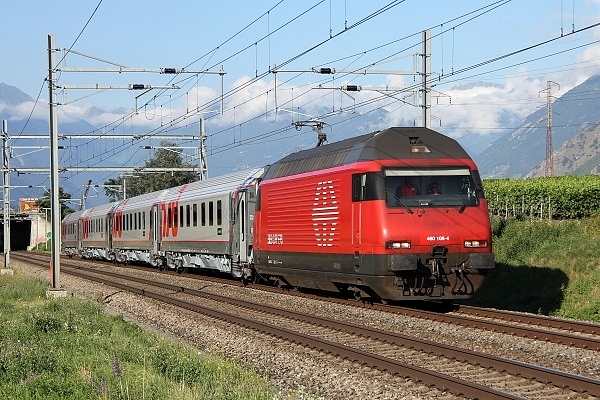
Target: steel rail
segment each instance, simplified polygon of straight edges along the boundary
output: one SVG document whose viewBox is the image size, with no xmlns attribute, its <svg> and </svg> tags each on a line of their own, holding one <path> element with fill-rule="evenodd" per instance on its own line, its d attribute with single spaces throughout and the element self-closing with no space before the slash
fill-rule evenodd
<svg viewBox="0 0 600 400">
<path fill-rule="evenodd" d="M 528 314 L 503 310 L 489 309 L 463 305 L 460 305 L 457 312 L 478 317 L 493 318 L 511 322 L 543 326 L 577 332 L 591 334 L 600 336 L 600 324 L 590 322 L 538 315 Z"/>
<path fill-rule="evenodd" d="M 472 328 L 485 330 L 537 340 L 561 344 L 586 349 L 600 351 L 600 339 L 581 336 L 531 327 L 520 326 L 481 319 L 475 319 L 464 316 L 447 314 L 401 307 L 394 307 L 391 311 L 410 316 L 416 316 L 428 320 L 433 320 Z"/>
</svg>

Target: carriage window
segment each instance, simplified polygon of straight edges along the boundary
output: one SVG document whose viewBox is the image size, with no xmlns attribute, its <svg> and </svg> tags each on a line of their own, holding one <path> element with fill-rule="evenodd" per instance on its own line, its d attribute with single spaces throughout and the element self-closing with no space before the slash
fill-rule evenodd
<svg viewBox="0 0 600 400">
<path fill-rule="evenodd" d="M 194 227 L 197 226 L 197 205 L 195 202 L 192 206 L 192 214 L 193 212 L 192 219 L 192 223 Z"/>
<path fill-rule="evenodd" d="M 142 213 L 142 229 L 146 229 L 146 225 L 145 223 L 146 219 L 146 215 L 144 210 Z"/>
<path fill-rule="evenodd" d="M 208 207 L 208 211 L 209 215 L 208 218 L 209 222 L 209 226 L 213 226 L 214 224 L 214 202 L 212 201 L 210 201 Z"/>
<path fill-rule="evenodd" d="M 168 226 L 170 229 L 173 225 L 173 218 L 172 208 L 170 207 L 168 207 L 167 212 Z"/>
<path fill-rule="evenodd" d="M 206 203 L 204 202 L 202 203 L 201 204 L 201 225 L 204 226 L 206 225 Z"/>
<path fill-rule="evenodd" d="M 186 206 L 186 227 L 190 227 L 190 221 L 191 217 L 190 214 L 190 206 L 188 203 Z"/>
<path fill-rule="evenodd" d="M 217 217 L 217 226 L 223 225 L 222 224 L 222 201 L 220 200 L 219 199 L 216 203 L 217 211 L 216 209 Z"/>
<path fill-rule="evenodd" d="M 472 206 L 478 204 L 478 198 L 483 196 L 481 182 L 476 172 L 472 174 L 468 168 L 432 168 L 428 169 L 385 169 L 385 181 L 386 203 L 388 207 L 411 207 L 415 206 L 424 207 Z"/>
</svg>

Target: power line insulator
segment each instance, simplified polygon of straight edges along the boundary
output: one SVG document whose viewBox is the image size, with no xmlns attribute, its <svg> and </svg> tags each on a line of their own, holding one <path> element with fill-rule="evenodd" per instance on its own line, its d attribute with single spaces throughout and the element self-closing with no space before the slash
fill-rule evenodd
<svg viewBox="0 0 600 400">
<path fill-rule="evenodd" d="M 335 73 L 335 69 L 331 68 L 320 68 L 319 71 L 320 74 L 333 74 Z"/>
</svg>

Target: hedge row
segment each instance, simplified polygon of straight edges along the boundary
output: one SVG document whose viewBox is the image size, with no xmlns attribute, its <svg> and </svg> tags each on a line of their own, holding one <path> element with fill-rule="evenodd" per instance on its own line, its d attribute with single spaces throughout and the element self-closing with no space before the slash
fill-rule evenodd
<svg viewBox="0 0 600 400">
<path fill-rule="evenodd" d="M 522 215 L 535 217 L 555 219 L 575 219 L 587 217 L 600 212 L 600 175 L 587 175 L 585 176 L 563 176 L 544 178 L 518 179 L 491 179 L 483 181 L 485 196 L 488 202 L 488 206 L 491 214 L 518 217 Z"/>
</svg>

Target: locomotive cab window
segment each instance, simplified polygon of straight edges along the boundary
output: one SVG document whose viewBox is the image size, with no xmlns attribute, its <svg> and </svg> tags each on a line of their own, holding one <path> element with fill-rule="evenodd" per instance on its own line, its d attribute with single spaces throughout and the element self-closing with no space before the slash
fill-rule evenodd
<svg viewBox="0 0 600 400">
<path fill-rule="evenodd" d="M 352 202 L 382 199 L 381 194 L 383 190 L 381 183 L 381 174 L 370 172 L 366 173 L 361 173 L 352 175 Z"/>
<path fill-rule="evenodd" d="M 385 181 L 386 203 L 387 207 L 433 207 L 438 206 L 447 207 L 452 206 L 461 207 L 478 205 L 479 198 L 483 196 L 480 179 L 476 172 L 472 173 L 468 168 L 441 168 L 419 169 L 399 169 L 389 168 L 384 171 Z"/>
</svg>

